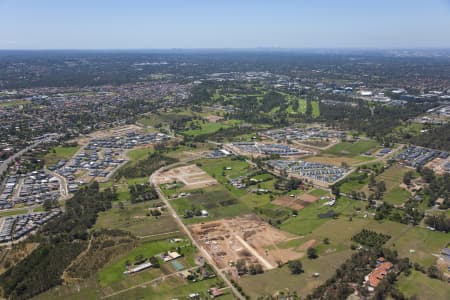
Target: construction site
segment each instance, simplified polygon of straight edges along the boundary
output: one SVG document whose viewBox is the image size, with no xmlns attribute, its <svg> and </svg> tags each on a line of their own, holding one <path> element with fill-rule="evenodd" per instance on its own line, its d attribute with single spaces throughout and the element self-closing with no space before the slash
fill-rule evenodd
<svg viewBox="0 0 450 300">
<path fill-rule="evenodd" d="M 203 188 L 217 184 L 217 181 L 196 165 L 189 165 L 171 169 L 167 171 L 160 173 L 155 179 L 156 184 L 164 184 L 176 182 L 180 182 L 184 184 L 185 189 L 196 189 Z"/>
<path fill-rule="evenodd" d="M 208 253 L 220 268 L 228 269 L 232 275 L 238 275 L 235 267 L 238 261 L 245 262 L 246 265 L 259 264 L 265 271 L 273 269 L 290 260 L 302 258 L 305 253 L 292 250 L 294 249 L 279 248 L 277 244 L 293 239 L 297 239 L 298 237 L 289 233 L 281 231 L 265 222 L 255 215 L 244 215 L 234 218 L 197 224 L 190 226 L 193 236 Z"/>
</svg>

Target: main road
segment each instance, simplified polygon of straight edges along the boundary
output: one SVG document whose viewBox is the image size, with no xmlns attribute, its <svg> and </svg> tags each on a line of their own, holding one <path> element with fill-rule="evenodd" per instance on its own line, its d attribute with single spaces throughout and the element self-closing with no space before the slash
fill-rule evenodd
<svg viewBox="0 0 450 300">
<path fill-rule="evenodd" d="M 167 207 L 169 212 L 173 217 L 179 226 L 185 233 L 189 238 L 194 246 L 199 249 L 200 252 L 207 261 L 213 268 L 216 273 L 225 283 L 232 291 L 235 297 L 241 300 L 245 300 L 245 297 L 232 285 L 230 281 L 223 272 L 219 268 L 214 261 L 207 251 L 194 239 L 190 231 L 187 227 L 183 222 L 171 205 L 169 201 L 162 191 L 159 186 L 154 180 L 160 173 L 165 171 L 192 161 L 197 159 L 200 157 L 194 157 L 183 161 L 178 162 L 174 164 L 163 167 L 159 169 L 152 174 L 149 179 L 149 183 L 154 187 L 160 199 L 164 202 Z"/>
</svg>

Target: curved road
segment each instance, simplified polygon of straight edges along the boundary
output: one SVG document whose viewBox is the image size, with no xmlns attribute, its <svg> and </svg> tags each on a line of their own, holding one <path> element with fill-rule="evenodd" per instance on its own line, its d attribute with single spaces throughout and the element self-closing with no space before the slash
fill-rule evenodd
<svg viewBox="0 0 450 300">
<path fill-rule="evenodd" d="M 203 256 L 213 268 L 216 273 L 225 283 L 232 291 L 235 297 L 241 300 L 245 300 L 245 297 L 232 285 L 230 281 L 222 271 L 218 267 L 212 258 L 206 250 L 198 244 L 187 227 L 182 221 L 169 202 L 167 198 L 162 191 L 158 185 L 154 183 L 154 178 L 160 174 L 160 173 L 183 164 L 197 159 L 200 157 L 194 157 L 192 158 L 178 162 L 174 164 L 160 168 L 151 175 L 149 179 L 149 183 L 154 187 L 160 198 L 166 205 L 170 213 L 173 217 L 179 226 L 185 233 L 189 238 L 194 246 L 199 249 L 199 250 Z"/>
</svg>

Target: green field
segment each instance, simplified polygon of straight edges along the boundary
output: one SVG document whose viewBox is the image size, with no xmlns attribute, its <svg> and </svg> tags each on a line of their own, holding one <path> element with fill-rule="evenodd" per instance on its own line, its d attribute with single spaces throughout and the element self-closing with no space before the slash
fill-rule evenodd
<svg viewBox="0 0 450 300">
<path fill-rule="evenodd" d="M 369 180 L 368 176 L 364 179 L 359 179 L 360 174 L 356 172 L 353 172 L 353 173 L 346 177 L 346 181 L 340 186 L 340 191 L 344 193 L 350 193 L 353 191 L 357 192 L 361 190 L 362 188 L 366 186 Z"/>
<path fill-rule="evenodd" d="M 345 210 L 344 214 L 336 219 L 329 219 L 319 224 L 312 221 L 303 223 L 304 228 L 300 231 L 301 221 L 290 231 L 301 235 L 297 238 L 276 245 L 280 248 L 289 249 L 299 252 L 304 252 L 304 248 L 300 248 L 305 242 L 315 241 L 314 247 L 318 250 L 319 257 L 314 260 L 303 258 L 302 262 L 305 273 L 298 275 L 291 275 L 286 267 L 273 270 L 260 275 L 242 277 L 239 281 L 245 292 L 254 298 L 264 295 L 274 294 L 277 290 L 285 290 L 296 291 L 300 296 L 305 296 L 331 276 L 332 276 L 339 265 L 349 258 L 352 252 L 349 247 L 354 243 L 351 238 L 363 228 L 369 229 L 380 233 L 392 235 L 385 245 L 398 251 L 400 257 L 409 257 L 412 262 L 417 262 L 426 267 L 435 263 L 436 259 L 432 254 L 439 253 L 440 249 L 449 241 L 445 233 L 433 232 L 420 228 L 389 221 L 377 221 L 365 216 L 364 203 L 357 201 L 352 201 L 354 205 L 349 205 Z M 303 216 L 303 220 L 308 217 L 300 212 L 298 218 L 292 218 L 281 227 L 283 229 Z M 320 272 L 320 278 L 311 277 L 314 272 Z M 399 284 L 402 290 L 405 283 L 400 279 Z M 325 238 L 329 238 L 329 244 L 322 243 Z M 421 299 L 429 299 L 423 293 Z M 349 214 L 353 216 L 352 220 L 348 219 Z M 410 253 L 410 249 L 414 249 L 415 253 Z M 442 285 L 438 292 L 442 293 Z M 436 280 L 435 284 L 442 284 Z M 412 291 L 409 295 L 417 292 Z M 359 212 L 355 209 L 359 207 Z"/>
<path fill-rule="evenodd" d="M 183 219 L 184 222 L 189 224 L 194 223 L 201 222 L 228 217 L 231 217 L 251 212 L 251 211 L 246 205 L 242 203 L 221 185 L 217 185 L 200 190 L 194 191 L 190 191 L 191 195 L 190 197 L 170 200 L 172 205 L 180 216 L 184 215 L 186 210 L 191 210 L 194 205 L 198 209 L 204 209 L 208 211 L 208 217 L 196 217 Z"/>
<path fill-rule="evenodd" d="M 337 203 L 332 207 L 323 204 L 328 200 L 319 200 L 307 206 L 303 209 L 299 211 L 297 217 L 290 218 L 280 226 L 281 229 L 298 235 L 304 235 L 310 233 L 315 229 L 325 223 L 330 222 L 334 219 L 330 218 L 320 218 L 318 214 L 323 214 L 328 212 L 332 210 L 337 213 L 353 213 L 353 208 L 361 207 L 362 203 L 358 201 L 355 201 L 344 198 L 342 198 L 337 201 Z"/>
<path fill-rule="evenodd" d="M 32 103 L 31 102 L 30 100 L 15 100 L 11 101 L 4 101 L 0 102 L 0 108 L 4 108 L 16 106 L 28 104 Z"/>
<path fill-rule="evenodd" d="M 55 164 L 60 160 L 64 159 L 66 160 L 72 158 L 75 154 L 80 148 L 80 146 L 57 146 L 53 148 L 42 158 L 45 160 L 46 165 L 50 166 Z"/>
<path fill-rule="evenodd" d="M 291 97 L 291 103 L 290 103 L 286 110 L 287 113 L 297 113 L 306 114 L 307 102 L 306 100 L 301 98 L 297 98 Z M 297 111 L 294 111 L 292 104 L 292 101 L 298 101 L 298 107 Z"/>
<path fill-rule="evenodd" d="M 312 110 L 312 117 L 315 118 L 319 117 L 320 115 L 320 110 L 319 103 L 317 101 L 313 101 L 311 102 Z"/>
<path fill-rule="evenodd" d="M 333 146 L 322 153 L 329 154 L 337 156 L 342 156 L 353 157 L 358 156 L 366 152 L 372 152 L 378 145 L 377 141 L 369 140 L 361 140 L 353 143 L 351 142 L 343 142 Z"/>
<path fill-rule="evenodd" d="M 222 284 L 220 280 L 215 278 L 193 283 L 191 282 L 187 282 L 178 276 L 171 276 L 160 283 L 156 285 L 147 285 L 127 291 L 116 296 L 110 297 L 110 299 L 146 299 L 150 300 L 155 299 L 188 299 L 189 294 L 193 293 L 197 293 L 201 295 L 203 299 L 209 299 L 208 290 L 210 287 L 219 286 Z M 217 299 L 226 300 L 234 299 L 230 291 L 225 291 L 225 294 Z"/>
<path fill-rule="evenodd" d="M 123 274 L 125 268 L 125 264 L 128 259 L 132 263 L 137 255 L 142 255 L 147 258 L 158 254 L 164 252 L 168 251 L 177 247 L 181 247 L 181 254 L 187 254 L 183 259 L 183 264 L 186 266 L 192 266 L 193 261 L 192 256 L 194 249 L 188 242 L 173 244 L 168 241 L 162 240 L 160 241 L 146 242 L 137 247 L 125 255 L 111 262 L 99 271 L 98 275 L 99 281 L 102 286 L 110 285 L 119 281 L 132 281 L 133 277 L 139 277 L 140 280 L 150 280 L 161 275 L 163 271 L 163 268 L 159 269 L 149 269 L 148 271 L 144 271 L 132 276 L 127 276 Z"/>
<path fill-rule="evenodd" d="M 248 192 L 247 189 L 238 189 L 229 184 L 229 179 L 234 179 L 240 176 L 249 176 L 249 178 L 262 179 L 271 179 L 248 187 L 250 189 L 255 189 L 259 187 L 275 193 L 280 193 L 280 191 L 275 190 L 274 184 L 276 180 L 273 175 L 266 173 L 254 176 L 251 175 L 256 171 L 248 162 L 229 158 L 221 158 L 223 159 L 203 160 L 196 161 L 200 163 L 203 170 L 216 179 L 235 197 L 250 208 L 258 207 L 266 205 L 270 202 L 270 194 Z"/>
<path fill-rule="evenodd" d="M 153 148 L 139 148 L 137 149 L 131 150 L 126 153 L 127 157 L 131 160 L 129 161 L 134 162 L 145 159 L 152 153 L 154 152 Z"/>
<path fill-rule="evenodd" d="M 407 277 L 403 275 L 400 276 L 398 281 L 396 285 L 403 294 L 407 297 L 417 296 L 417 299 L 449 299 L 450 293 L 449 287 L 448 283 L 435 279 L 431 279 L 426 275 L 420 272 L 413 270 L 410 276 Z"/>
<path fill-rule="evenodd" d="M 147 216 L 148 210 L 156 201 L 149 201 L 147 202 L 127 205 L 122 209 L 116 207 L 104 212 L 99 213 L 98 219 L 95 225 L 96 229 L 104 228 L 111 229 L 119 229 L 128 231 L 135 235 L 140 237 L 145 236 L 157 235 L 170 232 L 177 231 L 178 229 L 177 225 L 171 216 L 167 214 L 164 214 L 158 217 L 151 216 Z"/>
<path fill-rule="evenodd" d="M 240 121 L 236 120 L 229 120 L 221 122 L 214 123 L 205 121 L 205 122 L 200 121 L 196 120 L 198 121 L 192 121 L 198 126 L 202 128 L 183 131 L 182 130 L 181 134 L 189 136 L 194 136 L 204 134 L 208 134 L 216 132 L 221 129 L 224 129 L 229 128 L 240 123 Z M 189 127 L 189 122 L 188 125 Z"/>
<path fill-rule="evenodd" d="M 229 185 L 228 180 L 233 179 L 248 173 L 251 167 L 246 161 L 229 158 L 222 158 L 218 159 L 202 159 L 195 162 L 206 172 L 211 176 L 215 178 L 217 181 L 225 186 Z M 237 196 L 242 196 L 245 192 L 241 190 L 231 191 Z"/>
<path fill-rule="evenodd" d="M 302 259 L 303 268 L 305 272 L 299 275 L 292 275 L 287 267 L 277 268 L 262 274 L 252 276 L 250 275 L 243 276 L 239 281 L 244 290 L 252 299 L 256 299 L 261 296 L 273 295 L 277 291 L 296 291 L 298 295 L 303 297 L 307 295 L 333 275 L 335 271 L 351 254 L 350 250 L 330 254 L 326 256 L 320 256 L 316 260 Z M 316 272 L 320 272 L 320 277 L 316 278 L 312 276 Z"/>
<path fill-rule="evenodd" d="M 130 185 L 147 183 L 148 181 L 148 177 L 138 177 L 140 178 L 136 178 L 126 179 L 122 178 L 118 181 L 109 180 L 109 181 L 102 183 L 100 183 L 100 187 L 103 189 L 108 188 L 115 188 L 118 195 L 118 201 L 129 201 L 130 199 L 129 187 Z"/>
<path fill-rule="evenodd" d="M 28 209 L 18 209 L 14 210 L 0 211 L 0 218 L 10 216 L 25 214 L 28 212 Z"/>
<path fill-rule="evenodd" d="M 399 187 L 395 187 L 390 190 L 384 195 L 383 200 L 391 204 L 396 205 L 400 205 L 402 204 L 409 198 L 410 194 L 408 191 L 403 189 Z"/>
<path fill-rule="evenodd" d="M 385 194 L 383 198 L 385 201 L 394 205 L 399 205 L 403 203 L 407 200 L 410 195 L 408 191 L 399 187 L 403 180 L 403 177 L 405 173 L 411 170 L 411 169 L 397 165 L 393 165 L 376 177 L 376 182 L 384 181 L 386 185 L 386 190 Z M 369 191 L 368 185 L 361 189 L 368 195 Z"/>
</svg>

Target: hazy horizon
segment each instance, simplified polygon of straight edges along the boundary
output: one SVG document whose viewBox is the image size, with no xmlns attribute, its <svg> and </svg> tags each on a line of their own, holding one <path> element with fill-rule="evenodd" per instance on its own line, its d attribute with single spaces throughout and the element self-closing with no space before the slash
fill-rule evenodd
<svg viewBox="0 0 450 300">
<path fill-rule="evenodd" d="M 27 0 L 0 0 L 0 49 L 7 50 L 113 50 L 210 49 L 393 49 L 443 49 L 450 48 L 450 27 L 450 1 L 446 0 L 399 0 L 357 1 L 353 0 L 333 1 L 328 0 L 308 1 L 281 1 L 194 0 L 189 2 L 178 0 L 154 1 L 132 0 L 128 1 L 84 0 L 73 2 L 50 0 L 35 1 Z"/>
</svg>

